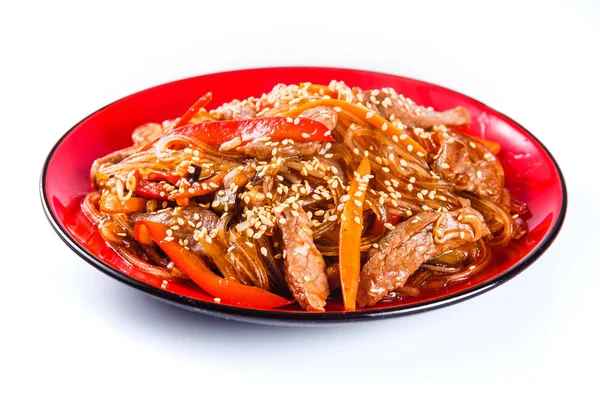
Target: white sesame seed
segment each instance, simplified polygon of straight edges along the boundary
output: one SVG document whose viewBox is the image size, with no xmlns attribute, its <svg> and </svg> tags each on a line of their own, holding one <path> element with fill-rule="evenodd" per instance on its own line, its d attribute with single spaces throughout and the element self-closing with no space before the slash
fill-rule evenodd
<svg viewBox="0 0 600 400">
<path fill-rule="evenodd" d="M 357 224 L 361 224 L 361 220 L 360 217 L 356 216 L 354 219 L 354 220 Z"/>
<path fill-rule="evenodd" d="M 367 118 L 365 119 L 369 119 L 372 118 L 374 114 L 372 114 L 374 113 L 370 111 L 368 112 L 367 112 L 365 116 Z"/>
<path fill-rule="evenodd" d="M 383 123 L 381 127 L 381 129 L 382 131 L 386 131 L 388 127 L 387 123 Z"/>
<path fill-rule="evenodd" d="M 293 122 L 295 124 L 293 125 L 298 125 L 300 123 L 300 119 L 297 117 L 296 117 Z"/>
</svg>

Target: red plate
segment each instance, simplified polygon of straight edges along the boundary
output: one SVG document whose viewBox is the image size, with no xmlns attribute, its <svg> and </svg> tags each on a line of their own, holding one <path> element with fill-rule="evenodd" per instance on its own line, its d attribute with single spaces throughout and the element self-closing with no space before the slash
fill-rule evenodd
<svg viewBox="0 0 600 400">
<path fill-rule="evenodd" d="M 67 132 L 52 149 L 45 163 L 41 180 L 42 201 L 48 217 L 55 230 L 70 248 L 95 267 L 122 282 L 167 302 L 200 312 L 236 319 L 289 324 L 301 322 L 336 322 L 397 316 L 433 309 L 469 298 L 500 285 L 524 270 L 548 248 L 558 233 L 565 217 L 567 194 L 563 177 L 554 159 L 541 143 L 523 127 L 504 115 L 467 96 L 435 85 L 407 78 L 372 72 L 331 68 L 291 67 L 256 69 L 218 73 L 176 81 L 142 91 L 117 101 L 91 114 Z M 491 265 L 473 279 L 458 283 L 448 288 L 424 293 L 418 297 L 396 302 L 386 302 L 350 313 L 343 312 L 339 296 L 328 303 L 327 311 L 323 313 L 305 313 L 296 304 L 285 309 L 263 310 L 215 304 L 213 298 L 197 288 L 174 282 L 169 283 L 166 289 L 161 289 L 161 280 L 136 269 L 120 258 L 101 238 L 94 227 L 81 212 L 81 199 L 90 189 L 89 169 L 94 159 L 131 144 L 131 132 L 138 125 L 152 121 L 160 121 L 180 116 L 202 93 L 213 91 L 213 104 L 217 105 L 235 98 L 242 99 L 252 95 L 259 96 L 278 83 L 292 84 L 300 82 L 327 83 L 332 79 L 344 81 L 351 86 L 370 88 L 392 87 L 420 104 L 440 110 L 462 105 L 472 113 L 471 134 L 501 143 L 503 149 L 499 157 L 506 174 L 506 185 L 514 197 L 528 204 L 533 217 L 528 220 L 530 232 L 525 238 L 506 247 L 493 250 Z"/>
</svg>

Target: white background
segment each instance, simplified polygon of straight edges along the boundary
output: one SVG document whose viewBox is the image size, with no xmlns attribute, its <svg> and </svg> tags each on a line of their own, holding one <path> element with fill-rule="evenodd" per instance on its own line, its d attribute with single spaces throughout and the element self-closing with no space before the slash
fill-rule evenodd
<svg viewBox="0 0 600 400">
<path fill-rule="evenodd" d="M 367 1 L 339 3 L 303 0 L 272 5 L 259 1 L 232 2 L 133 4 L 124 3 L 2 2 L 0 9 L 1 211 L 2 283 L 0 287 L 0 398 L 119 398 L 125 395 L 168 398 L 248 396 L 320 398 L 350 392 L 361 397 L 412 398 L 436 397 L 519 398 L 562 393 L 597 399 L 600 263 L 595 255 L 600 239 L 599 182 L 598 178 L 600 6 L 597 1 L 549 2 L 393 2 Z M 38 178 L 45 156 L 57 139 L 77 121 L 110 101 L 155 84 L 214 71 L 272 65 L 321 65 L 369 69 L 414 77 L 462 91 L 511 116 L 539 137 L 556 157 L 567 178 L 570 204 L 565 226 L 551 249 L 533 266 L 502 287 L 458 305 L 405 318 L 316 329 L 266 327 L 218 320 L 164 305 L 96 271 L 70 251 L 52 231 L 43 214 L 38 195 Z"/>
</svg>

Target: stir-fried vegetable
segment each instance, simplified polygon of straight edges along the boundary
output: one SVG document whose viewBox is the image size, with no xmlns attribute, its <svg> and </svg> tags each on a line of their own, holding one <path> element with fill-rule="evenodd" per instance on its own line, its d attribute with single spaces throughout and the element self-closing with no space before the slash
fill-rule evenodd
<svg viewBox="0 0 600 400">
<path fill-rule="evenodd" d="M 149 221 L 137 221 L 136 226 L 138 237 L 151 237 L 181 271 L 185 273 L 191 280 L 221 303 L 257 308 L 267 309 L 285 306 L 293 302 L 257 287 L 246 285 L 220 277 L 209 269 L 202 259 L 173 240 L 169 239 L 166 225 Z"/>
<path fill-rule="evenodd" d="M 212 92 L 208 92 L 197 100 L 172 127 L 171 129 L 176 129 L 182 126 L 187 125 L 200 109 L 206 106 L 212 99 Z"/>
<path fill-rule="evenodd" d="M 479 141 L 486 147 L 495 155 L 499 154 L 501 150 L 501 144 L 497 142 L 476 137 L 475 139 Z"/>
<path fill-rule="evenodd" d="M 128 213 L 140 211 L 144 210 L 147 200 L 143 198 L 137 197 L 132 197 L 126 200 L 122 200 L 115 194 L 103 194 L 100 200 L 100 210 L 105 213 L 112 214 Z"/>
<path fill-rule="evenodd" d="M 348 194 L 350 197 L 346 202 L 343 211 L 340 232 L 339 266 L 342 292 L 345 310 L 353 312 L 356 308 L 356 302 L 360 271 L 360 242 L 362 233 L 363 221 L 363 205 L 365 200 L 370 171 L 370 164 L 368 158 L 364 157 L 355 173 L 354 179 L 352 180 Z"/>
<path fill-rule="evenodd" d="M 291 139 L 295 141 L 334 141 L 326 126 L 319 122 L 308 118 L 272 117 L 270 118 L 258 118 L 243 120 L 209 121 L 184 126 L 170 131 L 167 135 L 176 134 L 184 136 L 188 136 L 201 141 L 210 146 L 216 147 L 229 143 L 232 147 L 261 139 L 269 138 L 274 141 L 280 141 L 286 139 Z"/>
</svg>

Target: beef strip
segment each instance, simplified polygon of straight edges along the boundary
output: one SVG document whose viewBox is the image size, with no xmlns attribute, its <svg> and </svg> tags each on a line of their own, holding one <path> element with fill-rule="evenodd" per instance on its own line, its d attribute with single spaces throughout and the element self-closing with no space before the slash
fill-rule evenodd
<svg viewBox="0 0 600 400">
<path fill-rule="evenodd" d="M 362 269 L 359 284 L 357 302 L 360 307 L 374 305 L 389 292 L 402 287 L 410 276 L 424 263 L 432 258 L 470 242 L 478 240 L 489 232 L 482 215 L 477 211 L 471 208 L 462 208 L 449 212 L 427 212 L 421 213 L 399 224 L 383 238 L 379 242 L 379 251 L 372 255 Z"/>
<path fill-rule="evenodd" d="M 503 194 L 504 182 L 504 175 L 503 170 L 496 158 L 480 144 L 465 139 L 458 136 L 451 137 L 442 142 L 438 159 L 431 165 L 434 171 L 445 179 L 455 184 L 457 190 L 470 192 L 497 200 Z M 482 158 L 481 154 L 487 155 Z"/>
<path fill-rule="evenodd" d="M 322 142 L 293 142 L 285 144 L 280 142 L 275 146 L 270 145 L 268 142 L 256 141 L 234 149 L 238 152 L 250 157 L 253 157 L 259 160 L 270 160 L 273 156 L 273 149 L 277 150 L 276 155 L 282 157 L 305 156 L 312 155 L 320 151 L 323 147 Z"/>
<path fill-rule="evenodd" d="M 370 105 L 375 112 L 387 120 L 399 120 L 405 125 L 412 128 L 422 128 L 427 129 L 437 125 L 445 125 L 452 126 L 467 125 L 471 123 L 471 116 L 467 109 L 460 106 L 440 112 L 435 111 L 430 108 L 417 105 L 411 99 L 407 98 L 400 94 L 396 94 L 393 89 L 387 88 L 388 93 L 378 90 L 372 90 L 364 91 L 359 98 L 366 104 Z"/>
<path fill-rule="evenodd" d="M 239 120 L 255 118 L 256 114 L 255 109 L 252 103 L 245 101 L 234 100 L 224 104 L 211 112 L 217 119 L 226 120 Z"/>
<path fill-rule="evenodd" d="M 310 219 L 300 206 L 297 210 L 287 208 L 277 214 L 277 222 L 282 234 L 283 248 L 286 253 L 285 260 L 285 278 L 291 293 L 301 306 L 308 311 L 323 311 L 329 294 L 329 287 L 325 261 L 313 242 L 312 231 L 310 227 Z"/>
<path fill-rule="evenodd" d="M 152 143 L 156 139 L 164 133 L 163 125 L 156 123 L 147 123 L 136 127 L 132 134 L 132 139 L 136 145 L 140 146 Z"/>
<path fill-rule="evenodd" d="M 188 246 L 192 252 L 203 257 L 208 257 L 203 247 L 198 241 L 193 239 L 194 230 L 206 228 L 208 232 L 217 228 L 219 221 L 219 217 L 211 211 L 202 208 L 198 206 L 191 206 L 189 207 L 176 207 L 172 209 L 167 209 L 164 211 L 151 213 L 145 212 L 138 212 L 130 214 L 129 218 L 132 223 L 142 220 L 146 220 L 160 223 L 165 225 L 172 229 L 173 235 L 178 242 L 181 238 L 182 241 L 188 240 Z"/>
</svg>

